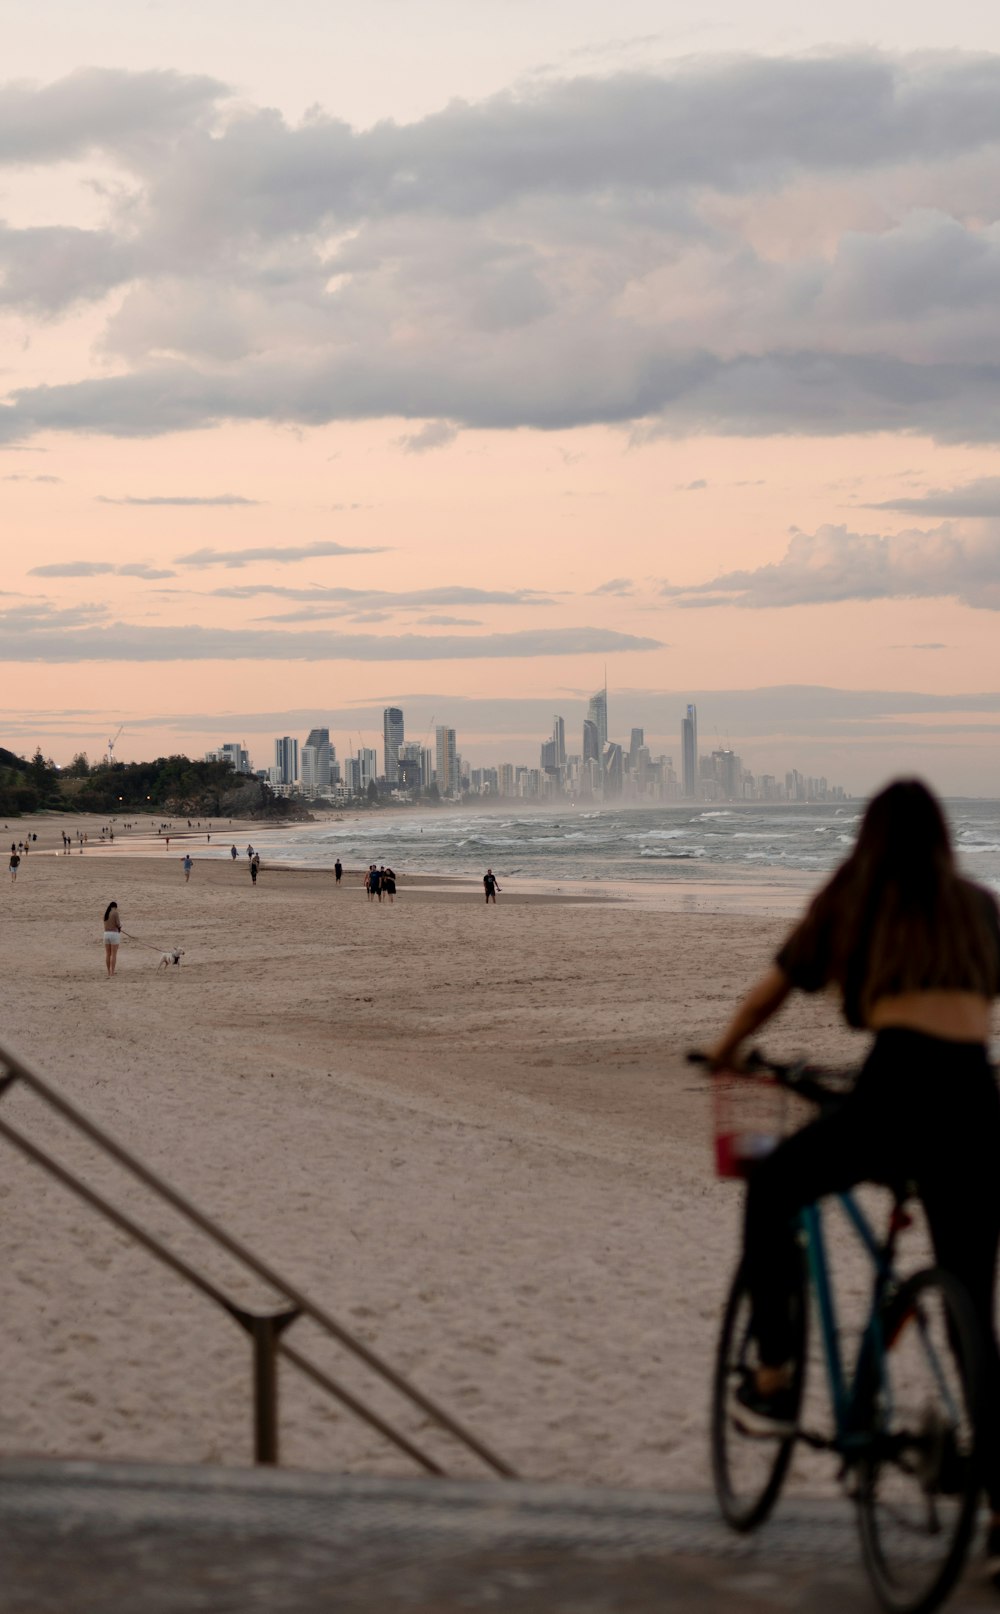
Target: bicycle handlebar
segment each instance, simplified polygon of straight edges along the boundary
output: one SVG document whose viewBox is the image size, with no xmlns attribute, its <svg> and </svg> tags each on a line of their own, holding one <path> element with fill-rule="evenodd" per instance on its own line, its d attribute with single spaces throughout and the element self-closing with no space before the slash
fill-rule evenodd
<svg viewBox="0 0 1000 1614">
<path fill-rule="evenodd" d="M 857 1070 L 836 1070 L 811 1064 L 803 1058 L 789 1062 L 775 1061 L 754 1048 L 745 1058 L 740 1068 L 727 1070 L 727 1074 L 752 1076 L 764 1073 L 771 1075 L 779 1085 L 822 1108 L 841 1102 L 856 1079 Z M 707 1054 L 699 1050 L 690 1050 L 686 1056 L 689 1063 L 711 1066 L 712 1062 Z"/>
</svg>

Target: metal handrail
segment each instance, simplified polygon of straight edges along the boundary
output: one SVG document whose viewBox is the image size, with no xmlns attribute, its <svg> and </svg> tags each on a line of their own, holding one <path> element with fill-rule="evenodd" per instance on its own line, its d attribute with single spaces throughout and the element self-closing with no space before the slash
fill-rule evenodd
<svg viewBox="0 0 1000 1614">
<path fill-rule="evenodd" d="M 327 1373 L 284 1342 L 283 1334 L 300 1317 L 306 1317 L 500 1477 L 515 1478 L 514 1470 L 489 1447 L 325 1311 L 108 1134 L 7 1047 L 0 1045 L 0 1101 L 17 1083 L 29 1089 L 106 1154 L 283 1298 L 283 1308 L 268 1315 L 250 1312 L 146 1229 L 0 1115 L 0 1135 L 223 1309 L 249 1334 L 253 1348 L 255 1462 L 276 1464 L 278 1457 L 277 1357 L 282 1357 L 429 1473 L 442 1475 L 446 1472 L 439 1463 Z"/>
</svg>

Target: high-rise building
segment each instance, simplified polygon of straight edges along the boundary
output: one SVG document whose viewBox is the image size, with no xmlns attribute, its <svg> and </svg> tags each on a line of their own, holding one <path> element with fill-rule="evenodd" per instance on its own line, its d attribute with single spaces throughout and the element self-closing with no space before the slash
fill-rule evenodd
<svg viewBox="0 0 1000 1614">
<path fill-rule="evenodd" d="M 608 734 L 607 691 L 606 687 L 594 693 L 590 699 L 588 709 L 588 720 L 594 723 L 597 729 L 599 745 L 598 755 L 602 756 L 607 742 Z"/>
<path fill-rule="evenodd" d="M 552 738 L 555 749 L 554 764 L 559 770 L 564 770 L 566 765 L 565 721 L 561 716 L 555 715 L 553 721 L 553 731 Z"/>
<path fill-rule="evenodd" d="M 699 793 L 698 780 L 698 759 L 697 714 L 695 704 L 688 704 L 681 726 L 682 786 L 682 795 L 688 799 L 695 799 Z"/>
<path fill-rule="evenodd" d="M 391 706 L 384 709 L 383 715 L 384 761 L 384 775 L 388 785 L 395 785 L 398 781 L 398 764 L 400 747 L 404 742 L 404 715 L 401 709 Z"/>
<path fill-rule="evenodd" d="M 599 762 L 601 755 L 600 735 L 596 723 L 590 718 L 586 718 L 583 724 L 583 736 L 582 747 L 584 764 L 591 761 Z"/>
<path fill-rule="evenodd" d="M 301 784 L 305 793 L 312 796 L 324 789 L 328 789 L 331 783 L 332 749 L 330 743 L 328 728 L 313 728 L 309 733 L 300 753 Z"/>
<path fill-rule="evenodd" d="M 299 777 L 299 747 L 297 739 L 285 736 L 275 739 L 275 761 L 274 765 L 278 783 L 286 787 L 294 786 Z"/>
<path fill-rule="evenodd" d="M 623 784 L 623 754 L 621 745 L 611 741 L 606 747 L 603 759 L 603 784 L 605 798 L 621 796 Z"/>
<path fill-rule="evenodd" d="M 375 782 L 377 775 L 377 754 L 375 748 L 360 748 L 357 754 L 358 770 L 358 794 L 365 794 L 370 783 Z"/>
<path fill-rule="evenodd" d="M 252 770 L 248 751 L 242 744 L 235 742 L 226 742 L 216 749 L 205 754 L 205 761 L 217 761 L 228 762 L 236 773 L 243 774 L 250 774 Z"/>
<path fill-rule="evenodd" d="M 438 726 L 435 731 L 436 745 L 436 781 L 441 797 L 458 793 L 460 786 L 456 742 L 456 730 L 444 726 Z"/>
<path fill-rule="evenodd" d="M 645 745 L 643 728 L 633 727 L 631 731 L 629 754 L 629 766 L 632 771 L 636 770 L 639 752 Z"/>
</svg>

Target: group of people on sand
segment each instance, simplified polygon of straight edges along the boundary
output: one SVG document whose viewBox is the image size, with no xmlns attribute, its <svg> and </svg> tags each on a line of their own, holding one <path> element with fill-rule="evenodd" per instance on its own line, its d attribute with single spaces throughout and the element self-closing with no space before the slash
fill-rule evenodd
<svg viewBox="0 0 1000 1614">
<path fill-rule="evenodd" d="M 394 903 L 396 891 L 396 876 L 392 869 L 384 865 L 379 866 L 372 864 L 365 873 L 364 884 L 370 902 L 377 900 L 381 903 L 384 897 L 390 904 Z"/>
</svg>

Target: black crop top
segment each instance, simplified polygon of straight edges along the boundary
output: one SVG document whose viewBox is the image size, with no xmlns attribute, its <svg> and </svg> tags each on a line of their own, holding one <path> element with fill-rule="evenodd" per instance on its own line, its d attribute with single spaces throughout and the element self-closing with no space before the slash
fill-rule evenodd
<svg viewBox="0 0 1000 1614">
<path fill-rule="evenodd" d="M 830 903 L 821 917 L 812 909 L 790 934 L 776 955 L 774 961 L 794 987 L 806 993 L 815 993 L 834 983 L 833 962 L 833 943 L 837 917 L 834 903 Z M 992 944 L 991 997 L 1000 996 L 1000 909 L 993 894 L 972 882 L 962 881 L 962 885 L 980 910 L 985 930 Z M 850 1026 L 864 1029 L 865 1021 L 861 1006 L 863 982 L 858 970 L 848 966 L 847 980 L 842 983 L 844 1015 Z M 928 978 L 921 983 L 920 990 L 981 990 L 980 983 Z"/>
</svg>

